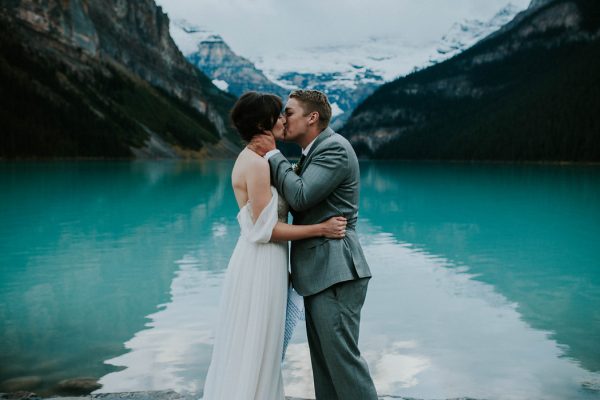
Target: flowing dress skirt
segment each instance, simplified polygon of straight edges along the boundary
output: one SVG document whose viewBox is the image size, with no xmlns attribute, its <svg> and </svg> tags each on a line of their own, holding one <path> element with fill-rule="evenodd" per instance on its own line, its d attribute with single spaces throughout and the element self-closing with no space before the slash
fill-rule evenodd
<svg viewBox="0 0 600 400">
<path fill-rule="evenodd" d="M 281 367 L 288 283 L 288 243 L 269 243 L 270 234 L 277 220 L 277 192 L 274 191 L 272 200 L 263 211 L 255 223 L 252 222 L 249 205 L 241 209 L 238 218 L 242 232 L 231 258 L 225 275 L 220 307 L 220 311 L 212 358 L 205 384 L 203 400 L 284 400 L 284 394 Z"/>
</svg>

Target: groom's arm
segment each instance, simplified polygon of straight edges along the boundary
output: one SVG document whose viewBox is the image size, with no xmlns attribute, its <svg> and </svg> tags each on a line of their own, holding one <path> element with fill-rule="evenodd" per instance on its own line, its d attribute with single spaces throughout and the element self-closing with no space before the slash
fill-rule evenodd
<svg viewBox="0 0 600 400">
<path fill-rule="evenodd" d="M 269 158 L 271 173 L 276 187 L 293 209 L 297 211 L 304 211 L 319 203 L 332 193 L 342 182 L 348 173 L 348 157 L 346 149 L 340 143 L 332 142 L 322 149 L 318 147 L 300 177 L 294 172 L 290 163 L 281 153 L 276 153 Z"/>
</svg>

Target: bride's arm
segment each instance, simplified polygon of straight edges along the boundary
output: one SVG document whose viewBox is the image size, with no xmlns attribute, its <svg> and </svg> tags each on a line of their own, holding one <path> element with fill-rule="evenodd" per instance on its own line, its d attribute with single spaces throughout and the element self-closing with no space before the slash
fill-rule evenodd
<svg viewBox="0 0 600 400">
<path fill-rule="evenodd" d="M 278 222 L 273 229 L 271 236 L 270 241 L 282 241 L 299 240 L 314 237 L 326 237 L 334 239 L 340 239 L 345 236 L 346 220 L 344 217 L 333 217 L 321 223 L 309 225 L 294 225 Z M 261 158 L 256 158 L 250 167 L 254 170 L 248 175 L 246 183 L 248 196 L 252 210 L 252 214 L 256 219 L 268 204 L 272 197 L 270 185 L 270 170 L 268 162 Z"/>
<path fill-rule="evenodd" d="M 333 217 L 319 224 L 305 225 L 293 225 L 280 222 L 277 223 L 272 232 L 271 241 L 289 241 L 305 239 L 313 237 L 325 237 L 333 239 L 341 239 L 345 236 L 346 220 L 344 217 Z"/>
</svg>

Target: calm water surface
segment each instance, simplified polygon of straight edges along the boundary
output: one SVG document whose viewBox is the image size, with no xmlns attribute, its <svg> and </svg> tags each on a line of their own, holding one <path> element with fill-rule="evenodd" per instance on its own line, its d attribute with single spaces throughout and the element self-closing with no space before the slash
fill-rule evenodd
<svg viewBox="0 0 600 400">
<path fill-rule="evenodd" d="M 469 397 L 495 399 L 600 399 L 600 167 L 583 166 L 531 166 L 407 163 L 363 163 L 359 231 L 373 274 L 362 318 L 361 347 L 380 393 L 419 398 Z M 0 163 L 0 392 L 16 390 L 15 378 L 30 377 L 28 389 L 43 395 L 58 393 L 57 383 L 66 378 L 95 377 L 103 386 L 99 392 L 163 389 L 201 391 L 208 367 L 223 275 L 239 232 L 236 205 L 229 182 L 231 161 L 198 163 L 160 162 L 88 162 Z M 300 327 L 288 352 L 284 366 L 287 396 L 314 397 L 306 335 Z"/>
</svg>

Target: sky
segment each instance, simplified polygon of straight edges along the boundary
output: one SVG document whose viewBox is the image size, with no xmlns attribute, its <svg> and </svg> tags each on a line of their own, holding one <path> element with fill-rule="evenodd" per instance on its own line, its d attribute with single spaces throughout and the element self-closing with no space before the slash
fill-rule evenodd
<svg viewBox="0 0 600 400">
<path fill-rule="evenodd" d="M 478 19 L 487 20 L 509 2 L 525 9 L 531 0 L 307 0 L 299 1 L 277 0 L 156 0 L 171 19 L 183 19 L 220 34 L 237 54 L 253 58 L 295 49 L 345 44 L 376 38 L 396 38 L 416 45 L 439 39 L 456 22 L 466 19 Z"/>
</svg>

